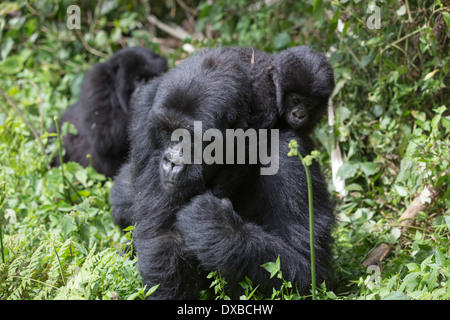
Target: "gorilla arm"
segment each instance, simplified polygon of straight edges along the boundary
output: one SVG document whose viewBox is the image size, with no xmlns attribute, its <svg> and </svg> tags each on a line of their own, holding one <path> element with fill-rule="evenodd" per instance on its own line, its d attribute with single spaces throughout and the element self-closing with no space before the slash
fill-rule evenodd
<svg viewBox="0 0 450 320">
<path fill-rule="evenodd" d="M 258 204 L 254 209 L 259 221 L 253 222 L 245 220 L 249 213 L 235 211 L 230 201 L 226 199 L 219 199 L 207 192 L 192 199 L 190 203 L 178 212 L 175 226 L 182 236 L 188 250 L 194 254 L 206 270 L 218 270 L 229 284 L 236 284 L 246 276 L 250 277 L 255 285 L 259 285 L 258 290 L 270 295 L 273 287 L 279 288 L 279 279 L 269 279 L 269 273 L 260 266 L 265 263 L 274 261 L 280 256 L 283 279 L 291 281 L 301 294 L 308 294 L 311 282 L 310 267 L 308 213 L 308 207 L 305 172 L 299 159 L 288 157 L 287 142 L 291 139 L 290 135 L 282 137 L 283 142 L 280 146 L 280 171 L 274 176 L 261 176 L 257 188 L 257 199 L 251 199 Z M 329 234 L 334 219 L 324 184 L 319 168 L 317 164 L 312 166 L 315 222 L 316 274 L 318 283 L 329 278 L 329 263 L 331 255 Z M 306 146 L 308 141 L 299 139 L 299 145 Z"/>
<path fill-rule="evenodd" d="M 246 275 L 250 277 L 255 285 L 260 285 L 259 289 L 266 293 L 271 293 L 271 287 L 276 287 L 275 283 L 270 283 L 268 273 L 260 266 L 265 263 L 276 260 L 280 254 L 283 271 L 283 275 L 297 284 L 301 283 L 299 290 L 303 292 L 310 278 L 306 247 L 307 243 L 304 244 L 304 248 L 295 248 L 289 242 L 278 235 L 268 232 L 263 227 L 250 222 L 245 222 L 233 209 L 230 200 L 219 199 L 210 194 L 203 194 L 193 199 L 190 205 L 179 212 L 176 225 L 183 237 L 188 250 L 194 253 L 204 269 L 209 270 L 218 270 L 223 277 L 230 283 L 235 284 L 243 280 Z M 286 265 L 296 265 L 294 269 L 284 268 Z M 298 255 L 303 255 L 299 260 Z"/>
</svg>

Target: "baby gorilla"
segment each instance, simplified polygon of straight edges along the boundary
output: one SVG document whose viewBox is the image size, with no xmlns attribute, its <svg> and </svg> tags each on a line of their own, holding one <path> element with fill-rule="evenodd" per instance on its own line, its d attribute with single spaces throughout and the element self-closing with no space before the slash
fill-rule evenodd
<svg viewBox="0 0 450 320">
<path fill-rule="evenodd" d="M 114 176 L 127 157 L 129 146 L 127 135 L 127 130 L 129 122 L 130 107 L 130 101 L 133 94 L 142 84 L 167 70 L 167 64 L 166 59 L 158 55 L 149 49 L 140 47 L 133 47 L 120 50 L 105 62 L 95 65 L 85 77 L 83 81 L 78 101 L 69 107 L 58 122 L 61 127 L 64 122 L 72 123 L 77 130 L 77 134 L 67 134 L 63 139 L 63 146 L 67 150 L 63 158 L 64 162 L 72 161 L 77 162 L 85 167 L 89 165 L 88 153 L 90 154 L 93 167 L 99 172 L 110 177 Z M 60 161 L 58 153 L 53 160 L 53 165 L 58 166 Z"/>
<path fill-rule="evenodd" d="M 283 115 L 287 123 L 295 130 L 311 130 L 326 112 L 330 96 L 334 88 L 334 81 L 333 70 L 331 66 L 328 62 L 325 55 L 317 52 L 308 47 L 295 47 L 283 51 L 275 55 L 273 78 L 277 92 L 277 106 L 279 113 Z"/>
<path fill-rule="evenodd" d="M 256 125 L 269 128 L 277 127 L 282 128 L 287 124 L 296 131 L 310 132 L 326 112 L 330 96 L 334 88 L 334 81 L 333 70 L 325 55 L 305 46 L 297 46 L 272 55 L 251 48 L 235 47 L 230 49 L 238 54 L 250 76 L 253 86 L 254 98 L 257 102 L 256 107 L 251 113 L 252 117 L 251 125 Z"/>
</svg>

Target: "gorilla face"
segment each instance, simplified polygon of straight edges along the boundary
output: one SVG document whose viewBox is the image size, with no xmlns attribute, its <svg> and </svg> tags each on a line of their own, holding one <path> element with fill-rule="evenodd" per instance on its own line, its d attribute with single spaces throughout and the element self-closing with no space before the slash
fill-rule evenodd
<svg viewBox="0 0 450 320">
<path fill-rule="evenodd" d="M 312 129 L 317 122 L 319 118 L 324 112 L 328 104 L 328 98 L 314 97 L 313 98 L 294 92 L 286 95 L 283 102 L 283 105 L 285 109 L 284 116 L 285 121 L 296 131 L 303 129 L 309 130 Z"/>
<path fill-rule="evenodd" d="M 190 58 L 188 63 L 181 64 L 142 89 L 136 100 L 138 105 L 135 109 L 142 109 L 142 105 L 147 104 L 150 110 L 146 118 L 149 128 L 148 137 L 151 145 L 150 156 L 158 167 L 161 183 L 166 191 L 176 197 L 186 199 L 196 194 L 203 192 L 210 179 L 219 171 L 220 165 L 215 164 L 207 165 L 202 162 L 195 161 L 195 139 L 202 139 L 203 132 L 209 129 L 217 129 L 223 132 L 227 129 L 245 127 L 248 114 L 248 107 L 251 101 L 251 92 L 250 83 L 234 56 L 225 51 L 219 50 L 206 50 Z M 181 142 L 191 145 L 191 159 L 194 159 L 193 163 L 187 164 L 180 160 L 183 156 L 182 150 L 175 148 L 181 141 L 172 139 L 172 133 L 179 128 L 190 135 L 190 140 Z M 194 132 L 194 121 L 201 121 L 202 132 Z M 143 127 L 136 123 L 133 128 Z M 206 146 L 201 141 L 202 149 Z"/>
<path fill-rule="evenodd" d="M 116 86 L 116 93 L 119 104 L 123 111 L 127 111 L 132 94 L 146 82 L 161 74 L 167 70 L 167 63 L 166 59 L 158 55 L 149 49 L 140 47 L 130 47 L 122 50 L 113 55 L 107 63 L 114 74 Z"/>
<path fill-rule="evenodd" d="M 273 79 L 276 88 L 277 104 L 278 112 L 283 115 L 286 122 L 295 130 L 305 129 L 309 130 L 314 127 L 320 118 L 326 111 L 328 104 L 328 100 L 334 88 L 334 77 L 332 68 L 323 54 L 315 51 L 308 47 L 302 46 L 288 49 L 275 55 L 274 64 Z"/>
<path fill-rule="evenodd" d="M 292 93 L 287 95 L 284 102 L 288 111 L 284 113 L 285 119 L 294 130 L 298 130 L 303 126 L 307 126 L 309 115 L 309 111 L 311 107 L 311 101 L 303 97 L 297 93 Z"/>
</svg>

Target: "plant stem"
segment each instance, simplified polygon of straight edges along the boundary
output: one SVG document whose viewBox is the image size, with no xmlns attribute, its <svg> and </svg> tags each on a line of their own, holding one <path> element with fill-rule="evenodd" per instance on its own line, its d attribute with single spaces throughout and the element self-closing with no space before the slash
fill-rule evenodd
<svg viewBox="0 0 450 320">
<path fill-rule="evenodd" d="M 313 205 L 313 199 L 312 184 L 310 172 L 308 165 L 304 161 L 303 157 L 301 155 L 299 151 L 298 154 L 301 160 L 306 172 L 308 191 L 309 215 L 309 221 L 310 243 L 310 251 L 311 269 L 312 291 L 312 299 L 316 301 L 316 282 L 315 261 L 314 238 L 314 228 Z"/>
<path fill-rule="evenodd" d="M 0 215 L 0 247 L 2 259 L 2 262 L 5 263 L 4 251 L 3 242 L 3 232 L 2 228 L 3 224 L 3 215 Z M 0 185 L 1 191 L 0 196 L 0 214 L 2 211 L 3 205 L 5 204 L 6 200 L 6 190 L 5 183 L 3 183 Z M 3 170 L 3 174 L 4 176 L 4 172 Z M 4 194 L 4 199 L 3 197 Z"/>
<path fill-rule="evenodd" d="M 52 244 L 54 251 L 55 254 L 57 259 L 60 271 L 60 273 L 62 280 L 63 284 L 66 285 L 66 281 L 63 270 L 61 263 L 60 258 L 58 254 L 54 245 L 53 241 L 52 240 Z"/>
<path fill-rule="evenodd" d="M 2 262 L 5 263 L 4 253 L 3 242 L 2 224 L 2 218 L 0 215 L 0 247 L 2 259 Z"/>
</svg>

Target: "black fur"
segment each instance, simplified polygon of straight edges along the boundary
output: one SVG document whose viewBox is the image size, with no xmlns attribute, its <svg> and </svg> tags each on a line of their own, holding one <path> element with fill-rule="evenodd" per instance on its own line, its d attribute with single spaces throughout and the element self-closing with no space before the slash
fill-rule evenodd
<svg viewBox="0 0 450 320">
<path fill-rule="evenodd" d="M 82 84 L 79 100 L 68 108 L 59 121 L 60 127 L 65 121 L 73 124 L 79 133 L 75 135 L 68 133 L 63 139 L 63 145 L 66 150 L 63 160 L 64 162 L 75 161 L 86 167 L 89 163 L 88 154 L 92 157 L 92 165 L 99 172 L 111 177 L 116 174 L 118 170 L 125 160 L 129 150 L 129 143 L 127 137 L 127 129 L 129 122 L 130 106 L 130 100 L 134 91 L 140 87 L 144 82 L 166 71 L 167 67 L 166 59 L 158 55 L 149 49 L 138 47 L 121 49 L 105 62 L 95 65 L 85 77 Z M 53 161 L 53 165 L 58 166 L 60 162 L 57 154 Z"/>
<path fill-rule="evenodd" d="M 209 270 L 218 270 L 228 283 L 226 291 L 233 299 L 244 293 L 238 282 L 248 275 L 259 290 L 270 296 L 273 287 L 279 286 L 278 278 L 269 279 L 269 273 L 260 266 L 264 263 L 274 261 L 280 256 L 283 277 L 297 287 L 300 293 L 309 293 L 310 287 L 308 209 L 306 175 L 300 159 L 288 157 L 288 144 L 291 139 L 297 139 L 302 155 L 309 154 L 314 146 L 306 133 L 298 133 L 287 127 L 280 131 L 280 167 L 277 175 L 260 176 L 260 164 L 246 165 L 191 164 L 180 167 L 174 181 L 168 181 L 165 153 L 171 146 L 171 132 L 178 128 L 192 128 L 193 120 L 202 120 L 204 131 L 212 127 L 220 130 L 269 126 L 275 123 L 258 122 L 259 114 L 271 114 L 276 106 L 276 92 L 273 87 L 267 92 L 261 92 L 238 49 L 216 49 L 203 51 L 185 61 L 177 67 L 142 88 L 135 100 L 133 119 L 130 128 L 131 144 L 130 161 L 122 169 L 116 179 L 111 195 L 114 221 L 122 228 L 135 224 L 133 245 L 138 257 L 138 266 L 144 282 L 149 287 L 160 283 L 159 288 L 151 295 L 150 299 L 195 299 L 199 297 L 199 289 L 208 289 L 210 281 L 205 277 Z M 330 234 L 334 219 L 325 184 L 317 164 L 311 167 L 314 196 L 317 278 L 318 283 L 330 277 L 331 241 Z M 258 105 L 265 93 L 272 96 L 272 102 Z"/>
</svg>

